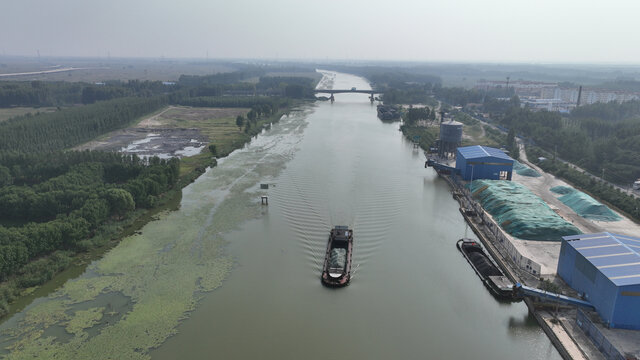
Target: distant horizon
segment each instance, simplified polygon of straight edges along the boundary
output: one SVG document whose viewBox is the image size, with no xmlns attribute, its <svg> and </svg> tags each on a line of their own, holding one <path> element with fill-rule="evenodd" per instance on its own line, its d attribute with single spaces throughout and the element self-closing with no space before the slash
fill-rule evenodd
<svg viewBox="0 0 640 360">
<path fill-rule="evenodd" d="M 275 58 L 227 57 L 190 57 L 146 56 L 102 56 L 80 55 L 43 55 L 39 56 L 35 55 L 19 54 L 0 54 L 0 59 L 7 58 L 37 60 L 50 60 L 55 59 L 66 60 L 98 60 L 102 61 L 115 60 L 135 60 L 160 61 L 177 61 L 228 62 L 247 61 L 282 62 L 323 64 L 344 63 L 381 64 L 388 63 L 412 64 L 457 65 L 519 65 L 542 66 L 554 65 L 565 66 L 575 65 L 586 66 L 619 66 L 640 67 L 640 62 L 588 62 L 540 61 L 536 62 L 518 61 L 484 60 L 413 60 L 391 59 L 366 59 L 316 58 Z"/>
</svg>

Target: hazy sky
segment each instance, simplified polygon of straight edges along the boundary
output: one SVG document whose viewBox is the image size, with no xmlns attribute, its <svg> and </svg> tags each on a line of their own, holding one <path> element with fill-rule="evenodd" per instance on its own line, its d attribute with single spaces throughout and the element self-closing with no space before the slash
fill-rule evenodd
<svg viewBox="0 0 640 360">
<path fill-rule="evenodd" d="M 640 63 L 640 24 L 640 1 L 634 0 L 447 0 L 441 1 L 419 0 L 226 0 L 0 0 L 0 54 L 36 56 L 37 49 L 44 56 L 154 57 L 186 57 L 209 58 L 328 59 L 405 60 L 429 61 L 576 62 Z"/>
</svg>

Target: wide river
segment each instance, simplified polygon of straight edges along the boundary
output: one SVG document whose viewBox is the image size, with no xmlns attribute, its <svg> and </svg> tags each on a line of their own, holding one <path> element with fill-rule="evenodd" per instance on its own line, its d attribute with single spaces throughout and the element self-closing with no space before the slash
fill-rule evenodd
<svg viewBox="0 0 640 360">
<path fill-rule="evenodd" d="M 127 239 L 87 269 L 86 273 L 47 297 L 39 299 L 2 325 L 4 345 L 12 350 L 11 357 L 26 358 L 34 354 L 68 357 L 126 358 L 193 359 L 561 359 L 558 353 L 522 303 L 500 303 L 493 298 L 455 247 L 455 241 L 464 236 L 472 237 L 445 182 L 424 166 L 424 157 L 398 132 L 398 124 L 378 121 L 375 108 L 363 94 L 338 94 L 335 103 L 321 102 L 296 110 L 185 188 L 181 209 L 148 224 L 139 235 Z M 349 225 L 354 231 L 353 277 L 349 287 L 334 290 L 321 286 L 320 275 L 329 229 L 335 225 Z M 326 73 L 320 87 L 370 89 L 365 79 L 345 74 Z M 260 205 L 260 195 L 268 195 L 269 206 Z M 269 190 L 260 190 L 260 183 L 269 184 Z"/>
</svg>

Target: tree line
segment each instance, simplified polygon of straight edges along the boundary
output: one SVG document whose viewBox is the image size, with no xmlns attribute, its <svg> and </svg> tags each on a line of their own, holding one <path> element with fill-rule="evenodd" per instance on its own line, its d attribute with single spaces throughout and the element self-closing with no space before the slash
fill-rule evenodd
<svg viewBox="0 0 640 360">
<path fill-rule="evenodd" d="M 567 118 L 563 118 L 559 113 L 544 111 L 534 112 L 527 109 L 512 108 L 498 122 L 508 128 L 513 128 L 517 134 L 529 138 L 543 148 L 595 174 L 599 174 L 604 170 L 606 180 L 623 185 L 628 185 L 640 176 L 640 108 L 636 102 L 630 104 L 622 103 L 596 104 L 578 108 Z M 607 118 L 601 118 L 605 108 L 607 113 L 617 115 Z M 637 112 L 630 110 L 636 108 Z"/>
<path fill-rule="evenodd" d="M 225 96 L 223 97 L 193 97 L 178 99 L 177 104 L 185 106 L 202 107 L 215 107 L 250 108 L 254 106 L 260 106 L 266 104 L 273 107 L 282 107 L 290 105 L 290 100 L 286 98 L 272 97 L 260 96 L 256 97 L 238 96 Z"/>
<path fill-rule="evenodd" d="M 631 119 L 640 116 L 640 100 L 634 100 L 620 103 L 615 102 L 603 103 L 596 103 L 587 105 L 583 105 L 572 110 L 571 114 L 571 118 L 580 119 L 596 119 L 610 122 Z"/>
<path fill-rule="evenodd" d="M 154 111 L 168 104 L 168 98 L 163 96 L 144 98 L 123 98 L 100 102 L 87 106 L 68 108 L 59 111 L 34 115 L 26 115 L 13 118 L 0 124 L 0 151 L 10 151 L 27 152 L 61 150 L 81 144 L 107 132 L 124 127 L 137 118 Z"/>
<path fill-rule="evenodd" d="M 419 121 L 435 121 L 436 117 L 436 112 L 434 108 L 433 110 L 428 107 L 410 107 L 405 113 L 403 117 L 405 124 L 410 126 L 414 125 Z"/>
<path fill-rule="evenodd" d="M 304 76 L 277 76 L 277 69 L 270 69 L 272 75 L 267 76 L 265 68 L 250 65 L 238 66 L 237 71 L 202 76 L 188 75 L 181 75 L 176 84 L 167 84 L 160 81 L 150 81 L 130 80 L 125 82 L 112 80 L 96 83 L 73 82 L 15 81 L 0 81 L 0 108 L 17 106 L 34 107 L 56 106 L 61 107 L 82 104 L 92 104 L 96 102 L 129 97 L 153 97 L 161 95 L 168 95 L 175 100 L 189 98 L 234 95 L 252 95 L 256 94 L 282 96 L 294 98 L 313 98 L 317 79 Z M 257 84 L 253 79 L 258 78 Z"/>
<path fill-rule="evenodd" d="M 176 184 L 179 174 L 179 159 L 164 160 L 154 158 L 147 160 L 124 154 L 86 151 L 69 153 L 63 152 L 20 154 L 3 154 L 0 169 L 10 176 L 5 185 L 0 188 L 0 217 L 7 226 L 0 226 L 0 278 L 4 279 L 17 271 L 29 261 L 38 257 L 50 254 L 57 250 L 80 251 L 87 247 L 85 242 L 97 228 L 110 219 L 119 219 L 133 209 L 154 207 L 158 197 Z"/>
<path fill-rule="evenodd" d="M 126 82 L 116 81 L 108 81 L 101 83 L 67 82 L 55 82 L 33 81 L 29 82 L 17 81 L 0 81 L 0 108 L 16 106 L 31 107 L 60 106 L 68 106 L 78 104 L 90 104 L 100 101 L 126 97 L 148 97 L 158 95 L 177 90 L 166 85 L 159 81 L 148 81 L 130 80 Z"/>
</svg>

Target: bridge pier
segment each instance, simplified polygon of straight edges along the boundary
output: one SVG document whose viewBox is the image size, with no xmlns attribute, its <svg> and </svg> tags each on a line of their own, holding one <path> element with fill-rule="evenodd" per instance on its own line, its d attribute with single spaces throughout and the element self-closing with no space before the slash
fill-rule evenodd
<svg viewBox="0 0 640 360">
<path fill-rule="evenodd" d="M 349 90 L 337 89 L 331 89 L 323 90 L 317 89 L 313 91 L 317 94 L 322 93 L 326 94 L 330 94 L 329 100 L 333 103 L 335 100 L 335 94 L 344 93 L 356 93 L 369 95 L 368 97 L 372 105 L 376 99 L 375 94 L 381 94 L 383 93 L 378 91 L 372 90 L 358 90 L 354 88 Z"/>
</svg>

